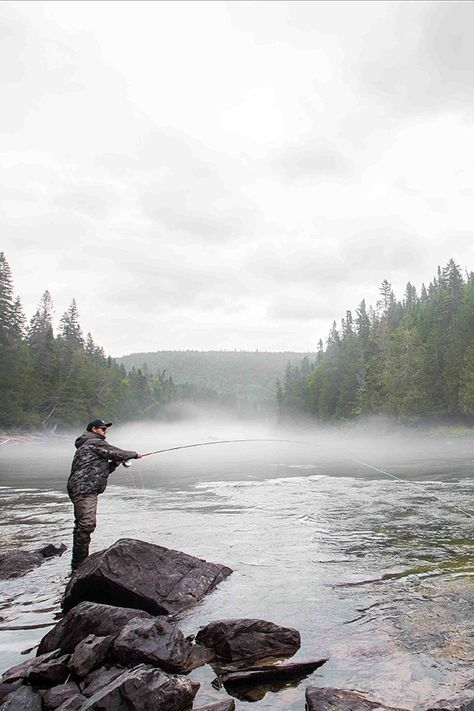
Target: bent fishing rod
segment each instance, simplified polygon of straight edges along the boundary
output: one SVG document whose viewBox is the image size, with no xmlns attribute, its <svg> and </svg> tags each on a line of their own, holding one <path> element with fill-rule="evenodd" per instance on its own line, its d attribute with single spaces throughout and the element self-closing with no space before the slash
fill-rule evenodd
<svg viewBox="0 0 474 711">
<path fill-rule="evenodd" d="M 141 456 L 144 457 L 156 454 L 183 449 L 204 446 L 222 444 L 252 442 L 282 442 L 300 444 L 310 444 L 302 441 L 283 439 L 257 438 L 251 439 L 240 439 L 213 441 L 201 443 L 197 443 L 169 448 L 146 453 Z"/>
<path fill-rule="evenodd" d="M 167 452 L 191 448 L 221 444 L 256 442 L 291 443 L 314 447 L 315 445 L 306 441 L 285 439 L 267 438 L 252 438 L 248 439 L 218 440 L 207 442 L 196 443 L 157 450 L 150 452 L 144 453 L 141 458 Z M 369 469 L 374 470 L 397 481 L 422 489 L 417 483 L 398 477 L 386 471 L 362 461 L 342 453 L 337 456 L 364 466 Z M 433 494 L 430 494 L 437 500 L 443 504 L 450 507 L 471 518 L 474 518 L 471 513 L 453 504 L 449 503 L 443 499 Z M 129 462 L 123 462 L 123 466 L 130 466 Z"/>
</svg>

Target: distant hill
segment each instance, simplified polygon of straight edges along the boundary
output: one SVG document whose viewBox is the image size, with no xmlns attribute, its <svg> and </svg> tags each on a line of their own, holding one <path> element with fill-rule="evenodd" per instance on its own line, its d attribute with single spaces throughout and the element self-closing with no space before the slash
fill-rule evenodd
<svg viewBox="0 0 474 711">
<path fill-rule="evenodd" d="M 273 404 L 275 395 L 275 383 L 278 378 L 283 379 L 287 364 L 298 365 L 306 355 L 310 361 L 315 361 L 316 353 L 245 351 L 161 351 L 146 353 L 135 353 L 115 359 L 118 364 L 122 363 L 128 372 L 134 367 L 138 369 L 146 364 L 149 370 L 155 373 L 165 371 L 173 380 L 175 384 L 192 384 L 200 389 L 215 391 L 219 397 L 228 397 L 237 401 L 266 405 Z"/>
</svg>

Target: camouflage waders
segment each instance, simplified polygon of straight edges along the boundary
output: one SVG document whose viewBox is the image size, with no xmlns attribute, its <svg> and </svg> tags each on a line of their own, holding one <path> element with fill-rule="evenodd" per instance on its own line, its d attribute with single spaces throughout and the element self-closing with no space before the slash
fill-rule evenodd
<svg viewBox="0 0 474 711">
<path fill-rule="evenodd" d="M 72 561 L 71 566 L 73 570 L 77 569 L 82 562 L 88 557 L 91 535 L 96 527 L 96 517 L 98 496 L 94 494 L 89 494 L 73 500 L 75 521 L 74 520 L 73 542 Z"/>
</svg>

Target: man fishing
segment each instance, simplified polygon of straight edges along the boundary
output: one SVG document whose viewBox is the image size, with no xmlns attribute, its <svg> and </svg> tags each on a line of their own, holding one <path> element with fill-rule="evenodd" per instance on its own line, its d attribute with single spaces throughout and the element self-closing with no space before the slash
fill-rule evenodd
<svg viewBox="0 0 474 711">
<path fill-rule="evenodd" d="M 73 570 L 77 569 L 89 554 L 89 547 L 91 535 L 96 527 L 96 519 L 98 495 L 105 491 L 109 476 L 120 464 L 124 464 L 129 459 L 141 458 L 143 455 L 135 451 L 127 451 L 113 446 L 106 441 L 107 428 L 113 423 L 107 423 L 100 419 L 96 419 L 89 422 L 84 433 L 75 440 L 76 452 L 72 461 L 71 472 L 67 484 L 68 495 L 73 503 L 75 520 L 74 524 L 72 562 L 71 566 Z"/>
</svg>

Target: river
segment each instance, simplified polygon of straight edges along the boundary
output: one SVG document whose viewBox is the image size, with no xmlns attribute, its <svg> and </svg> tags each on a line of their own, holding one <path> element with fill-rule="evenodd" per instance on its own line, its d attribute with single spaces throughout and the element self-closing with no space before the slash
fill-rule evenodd
<svg viewBox="0 0 474 711">
<path fill-rule="evenodd" d="M 429 437 L 419 433 L 394 434 L 387 431 L 330 430 L 281 432 L 264 425 L 199 420 L 185 425 L 140 425 L 111 429 L 108 439 L 116 445 L 145 451 L 219 439 L 280 437 L 309 443 L 267 442 L 215 445 L 166 453 L 134 462 L 130 469 L 118 469 L 99 503 L 99 524 L 93 538 L 93 550 L 100 550 L 122 537 L 135 537 L 230 566 L 235 572 L 194 609 L 181 616 L 181 627 L 187 635 L 213 619 L 236 617 L 258 617 L 299 629 L 303 644 L 293 660 L 328 657 L 329 661 L 306 679 L 282 688 L 258 689 L 253 700 L 236 699 L 236 709 L 297 711 L 304 708 L 304 689 L 310 684 L 358 689 L 389 705 L 418 710 L 455 695 L 474 679 L 474 582 L 472 497 L 474 457 L 474 440 Z M 7 444 L 0 448 L 0 514 L 3 548 L 33 548 L 49 542 L 70 544 L 73 511 L 64 489 L 72 453 L 70 441 Z M 60 599 L 68 574 L 68 552 L 23 577 L 0 583 L 0 671 L 28 657 L 20 653 L 36 645 L 60 612 Z M 222 694 L 210 685 L 214 672 L 207 666 L 191 673 L 202 684 L 195 705 L 221 700 Z"/>
</svg>

